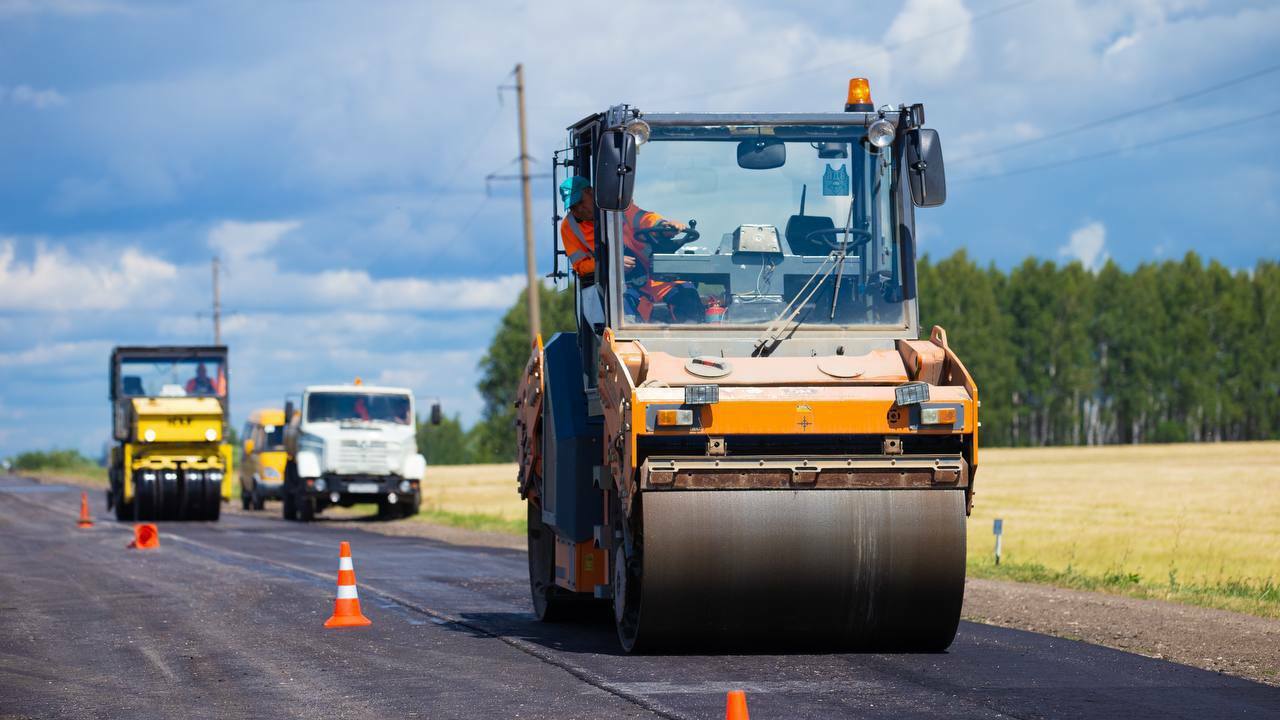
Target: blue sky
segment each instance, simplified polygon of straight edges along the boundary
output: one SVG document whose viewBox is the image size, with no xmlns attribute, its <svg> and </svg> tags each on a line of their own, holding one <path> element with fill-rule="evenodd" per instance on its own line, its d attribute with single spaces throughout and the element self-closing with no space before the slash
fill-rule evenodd
<svg viewBox="0 0 1280 720">
<path fill-rule="evenodd" d="M 835 110 L 841 107 L 848 76 L 867 76 L 877 104 L 922 101 L 947 150 L 949 204 L 920 215 L 923 249 L 937 257 L 961 249 L 1006 268 L 1031 255 L 1096 265 L 1111 257 L 1126 267 L 1194 251 L 1239 269 L 1280 256 L 1280 146 L 1275 142 L 1280 106 L 1280 8 L 1275 3 L 1183 0 L 908 0 L 904 3 L 735 1 L 608 3 L 591 12 L 581 3 L 117 2 L 113 0 L 0 0 L 0 457 L 29 448 L 74 447 L 97 454 L 108 436 L 106 361 L 115 343 L 207 343 L 211 255 L 223 259 L 224 336 L 232 348 L 234 418 L 312 382 L 365 380 L 409 385 L 472 422 L 479 414 L 475 369 L 497 320 L 523 285 L 518 187 L 484 182 L 516 157 L 514 99 L 498 95 L 516 61 L 527 67 L 532 155 L 547 160 L 570 122 L 622 100 L 650 110 Z M 541 183 L 533 190 L 542 272 L 548 271 L 551 188 Z M 1252 78 L 1141 113 L 1128 113 L 1254 74 Z M 1123 113 L 1125 119 L 1066 134 L 1060 132 Z"/>
</svg>

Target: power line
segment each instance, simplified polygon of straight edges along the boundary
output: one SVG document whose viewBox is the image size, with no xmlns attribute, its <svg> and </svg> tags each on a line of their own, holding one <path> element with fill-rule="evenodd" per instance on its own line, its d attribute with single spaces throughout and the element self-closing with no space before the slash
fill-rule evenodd
<svg viewBox="0 0 1280 720">
<path fill-rule="evenodd" d="M 957 178 L 952 183 L 961 183 L 1001 178 L 1070 165 L 1091 160 L 1114 156 L 1119 153 L 1134 151 L 1204 135 L 1204 128 L 1164 137 L 1124 147 L 1102 151 L 1060 161 L 1025 167 L 998 173 Z M 1280 115 L 1280 108 L 1268 112 L 1235 120 L 1231 125 L 1235 127 Z"/>
<path fill-rule="evenodd" d="M 669 98 L 670 102 L 716 96 L 765 85 L 842 66 L 847 67 L 850 63 L 862 60 L 866 55 L 852 57 L 784 74 L 727 87 Z M 965 22 L 952 25 L 894 43 L 875 48 L 872 52 L 891 53 L 908 45 L 954 32 L 968 27 L 973 24 L 1024 6 L 1029 5 L 1039 0 L 1018 0 L 976 15 Z"/>
<path fill-rule="evenodd" d="M 1273 65 L 1238 77 L 1165 100 L 1094 120 L 1075 126 L 1056 131 L 1047 135 L 1019 142 L 1002 145 L 987 152 L 962 157 L 952 161 L 957 162 L 999 154 L 1067 136 L 1086 130 L 1127 119 L 1133 116 L 1173 105 L 1249 81 L 1259 77 L 1280 71 L 1280 65 Z"/>
</svg>

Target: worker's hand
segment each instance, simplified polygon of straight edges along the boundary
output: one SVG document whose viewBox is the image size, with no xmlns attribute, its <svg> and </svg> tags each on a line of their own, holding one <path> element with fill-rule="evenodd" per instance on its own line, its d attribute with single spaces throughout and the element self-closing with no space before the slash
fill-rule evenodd
<svg viewBox="0 0 1280 720">
<path fill-rule="evenodd" d="M 629 255 L 625 255 L 623 259 L 623 265 L 626 270 L 634 269 L 636 265 L 636 258 Z"/>
<path fill-rule="evenodd" d="M 670 227 L 673 234 L 685 231 L 688 227 L 684 224 L 673 220 L 664 220 L 663 224 Z"/>
</svg>

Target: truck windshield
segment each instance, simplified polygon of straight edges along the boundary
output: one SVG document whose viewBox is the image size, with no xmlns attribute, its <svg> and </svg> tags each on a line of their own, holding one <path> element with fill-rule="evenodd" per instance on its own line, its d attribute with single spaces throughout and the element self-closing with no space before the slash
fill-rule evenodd
<svg viewBox="0 0 1280 720">
<path fill-rule="evenodd" d="M 129 397 L 226 397 L 227 381 L 224 363 L 216 358 L 161 358 L 149 357 L 144 359 L 121 359 L 120 364 L 121 396 Z"/>
<path fill-rule="evenodd" d="M 264 447 L 273 449 L 284 446 L 284 426 L 268 425 L 263 427 L 264 435 Z"/>
<path fill-rule="evenodd" d="M 368 422 L 379 421 L 410 425 L 411 400 L 409 396 L 379 393 L 313 393 L 308 396 L 307 402 L 306 417 L 308 422 L 341 421 Z"/>
<path fill-rule="evenodd" d="M 606 214 L 610 237 L 621 232 L 623 243 L 611 242 L 614 263 L 624 267 L 624 324 L 681 325 L 712 323 L 760 328 L 790 316 L 798 326 L 905 326 L 901 266 L 893 192 L 894 164 L 891 152 L 868 145 L 863 127 L 834 125 L 682 126 L 653 126 L 650 141 L 639 148 L 633 206 L 626 211 Z"/>
</svg>

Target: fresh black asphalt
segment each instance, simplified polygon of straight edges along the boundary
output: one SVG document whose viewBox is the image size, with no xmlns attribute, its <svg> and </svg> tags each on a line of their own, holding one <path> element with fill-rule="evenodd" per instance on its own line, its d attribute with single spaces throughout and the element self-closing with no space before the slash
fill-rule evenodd
<svg viewBox="0 0 1280 720">
<path fill-rule="evenodd" d="M 560 625 L 539 624 L 530 613 L 524 553 L 379 534 L 321 523 L 286 523 L 274 512 L 225 516 L 217 523 L 161 523 L 158 551 L 127 550 L 130 528 L 103 518 L 100 492 L 90 493 L 98 524 L 88 531 L 75 528 L 80 489 L 3 476 L 0 492 L 0 717 L 607 718 L 723 718 L 726 690 L 746 689 L 752 718 L 1142 718 L 1280 718 L 1280 689 L 1154 659 L 1031 633 L 964 622 L 950 651 L 936 654 L 795 654 L 621 655 L 608 617 Z M 374 625 L 356 630 L 324 630 L 335 591 L 338 542 L 351 541 L 363 609 Z"/>
</svg>

